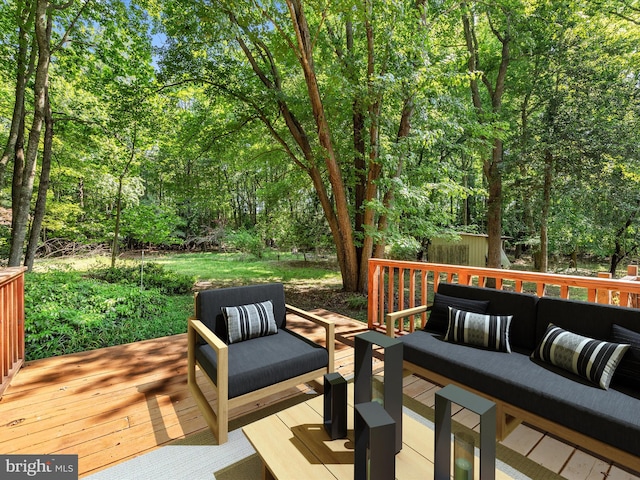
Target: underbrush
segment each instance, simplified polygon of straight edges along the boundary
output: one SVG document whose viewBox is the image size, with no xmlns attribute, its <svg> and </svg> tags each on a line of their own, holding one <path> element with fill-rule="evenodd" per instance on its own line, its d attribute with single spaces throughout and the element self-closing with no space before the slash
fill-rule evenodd
<svg viewBox="0 0 640 480">
<path fill-rule="evenodd" d="M 77 352 L 186 332 L 186 319 L 193 311 L 193 299 L 191 291 L 194 282 L 193 278 L 167 271 L 163 267 L 147 263 L 140 279 L 140 268 L 130 267 L 98 269 L 82 272 L 70 270 L 55 270 L 37 273 L 27 273 L 25 284 L 25 357 L 30 360 Z"/>
</svg>

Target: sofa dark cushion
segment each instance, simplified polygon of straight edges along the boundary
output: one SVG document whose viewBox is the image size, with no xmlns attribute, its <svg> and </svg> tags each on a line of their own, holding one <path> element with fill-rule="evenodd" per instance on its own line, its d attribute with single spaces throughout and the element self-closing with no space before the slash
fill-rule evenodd
<svg viewBox="0 0 640 480">
<path fill-rule="evenodd" d="M 419 331 L 401 337 L 405 360 L 440 374 L 455 381 L 543 417 L 636 455 L 640 455 L 640 415 L 629 414 L 637 410 L 639 397 L 621 392 L 614 388 L 603 390 L 584 380 L 560 369 L 530 359 L 527 355 L 515 352 L 506 357 L 504 353 L 485 350 L 463 345 L 447 343 L 440 337 L 424 331 Z"/>
<path fill-rule="evenodd" d="M 618 382 L 640 391 L 640 333 L 627 329 L 616 324 L 612 324 L 612 329 L 611 342 L 624 343 L 631 345 L 630 349 L 626 352 L 615 373 L 613 379 L 614 383 Z"/>
<path fill-rule="evenodd" d="M 489 305 L 489 300 L 475 300 L 462 297 L 450 296 L 436 292 L 434 298 L 429 318 L 425 327 L 426 330 L 443 334 L 447 331 L 449 323 L 449 307 L 453 307 L 457 309 L 469 312 L 478 313 L 482 314 L 486 312 Z"/>
<path fill-rule="evenodd" d="M 438 287 L 438 293 L 456 297 L 461 297 L 476 300 L 489 300 L 489 307 L 485 313 L 493 315 L 512 315 L 509 337 L 512 349 L 521 349 L 531 353 L 537 344 L 535 336 L 536 330 L 536 306 L 539 298 L 535 295 L 485 288 L 446 283 L 441 283 Z"/>
<path fill-rule="evenodd" d="M 234 398 L 243 394 L 328 366 L 328 354 L 326 349 L 289 330 L 279 329 L 277 334 L 228 345 L 229 377 L 229 398 Z M 214 382 L 217 382 L 217 358 L 214 350 L 207 343 L 198 347 L 196 351 L 196 360 Z"/>
<path fill-rule="evenodd" d="M 547 297 L 542 297 L 538 303 L 538 320 L 536 330 L 536 343 L 539 343 L 545 333 L 549 322 L 570 331 L 599 340 L 610 340 L 612 325 L 616 324 L 636 332 L 640 331 L 640 309 L 590 303 L 581 301 Z"/>
<path fill-rule="evenodd" d="M 272 300 L 275 321 L 278 329 L 285 327 L 286 315 L 284 289 L 281 283 L 268 284 L 205 290 L 198 293 L 196 297 L 196 317 L 200 320 L 221 339 L 228 343 L 228 335 L 222 307 L 236 306 Z"/>
</svg>

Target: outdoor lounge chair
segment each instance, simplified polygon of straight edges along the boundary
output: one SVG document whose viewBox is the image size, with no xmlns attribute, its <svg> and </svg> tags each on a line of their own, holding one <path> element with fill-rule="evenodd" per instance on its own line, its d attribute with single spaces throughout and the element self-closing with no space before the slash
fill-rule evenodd
<svg viewBox="0 0 640 480">
<path fill-rule="evenodd" d="M 199 291 L 195 296 L 195 317 L 188 320 L 188 382 L 189 388 L 219 444 L 226 443 L 228 434 L 228 416 L 231 409 L 320 377 L 334 370 L 334 322 L 285 304 L 283 284 L 266 284 Z M 287 329 L 285 320 L 288 312 L 324 327 L 326 331 L 326 347 L 321 346 Z M 196 364 L 211 381 L 217 396 L 217 406 L 215 411 L 196 382 Z M 270 302 L 273 309 L 272 317 Z"/>
</svg>

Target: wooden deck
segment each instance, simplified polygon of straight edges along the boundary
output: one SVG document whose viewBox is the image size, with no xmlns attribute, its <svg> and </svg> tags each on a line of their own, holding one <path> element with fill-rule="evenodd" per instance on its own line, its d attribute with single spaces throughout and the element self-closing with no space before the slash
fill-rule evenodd
<svg viewBox="0 0 640 480">
<path fill-rule="evenodd" d="M 0 402 L 0 454 L 78 454 L 81 477 L 150 451 L 172 441 L 206 429 L 206 425 L 187 389 L 186 372 L 186 334 L 25 363 Z M 521 425 L 505 440 L 504 445 L 568 479 L 640 480 L 640 476 L 633 475 L 531 428 Z M 352 336 L 366 330 L 366 325 L 327 311 L 316 311 L 319 315 L 336 320 L 336 369 L 345 375 L 353 372 Z M 404 393 L 422 404 L 433 406 L 436 386 L 411 374 L 405 378 Z M 230 411 L 230 419 L 239 419 L 256 409 L 294 397 L 310 387 L 303 386 L 263 400 L 256 404 Z M 290 327 L 319 339 L 322 334 L 306 324 L 291 322 Z M 457 420 L 473 428 L 473 419 L 462 411 L 455 416 Z"/>
</svg>

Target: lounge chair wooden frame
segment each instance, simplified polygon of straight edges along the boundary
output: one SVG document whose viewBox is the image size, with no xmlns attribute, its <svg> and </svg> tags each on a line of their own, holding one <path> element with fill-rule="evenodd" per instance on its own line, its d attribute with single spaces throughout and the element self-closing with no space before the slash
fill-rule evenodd
<svg viewBox="0 0 640 480">
<path fill-rule="evenodd" d="M 189 389 L 219 445 L 225 443 L 228 439 L 228 431 L 229 411 L 234 408 L 254 402 L 259 399 L 316 379 L 334 371 L 335 345 L 335 325 L 333 321 L 324 319 L 319 316 L 301 309 L 285 304 L 286 312 L 310 321 L 324 328 L 326 345 L 329 359 L 327 368 L 318 369 L 248 393 L 234 398 L 228 398 L 228 345 L 217 336 L 202 322 L 194 317 L 188 319 L 188 383 Z M 198 336 L 210 345 L 215 351 L 218 360 L 217 385 L 209 376 L 205 374 L 213 386 L 217 396 L 217 409 L 213 409 L 196 380 L 196 368 L 197 362 L 195 354 Z"/>
</svg>

